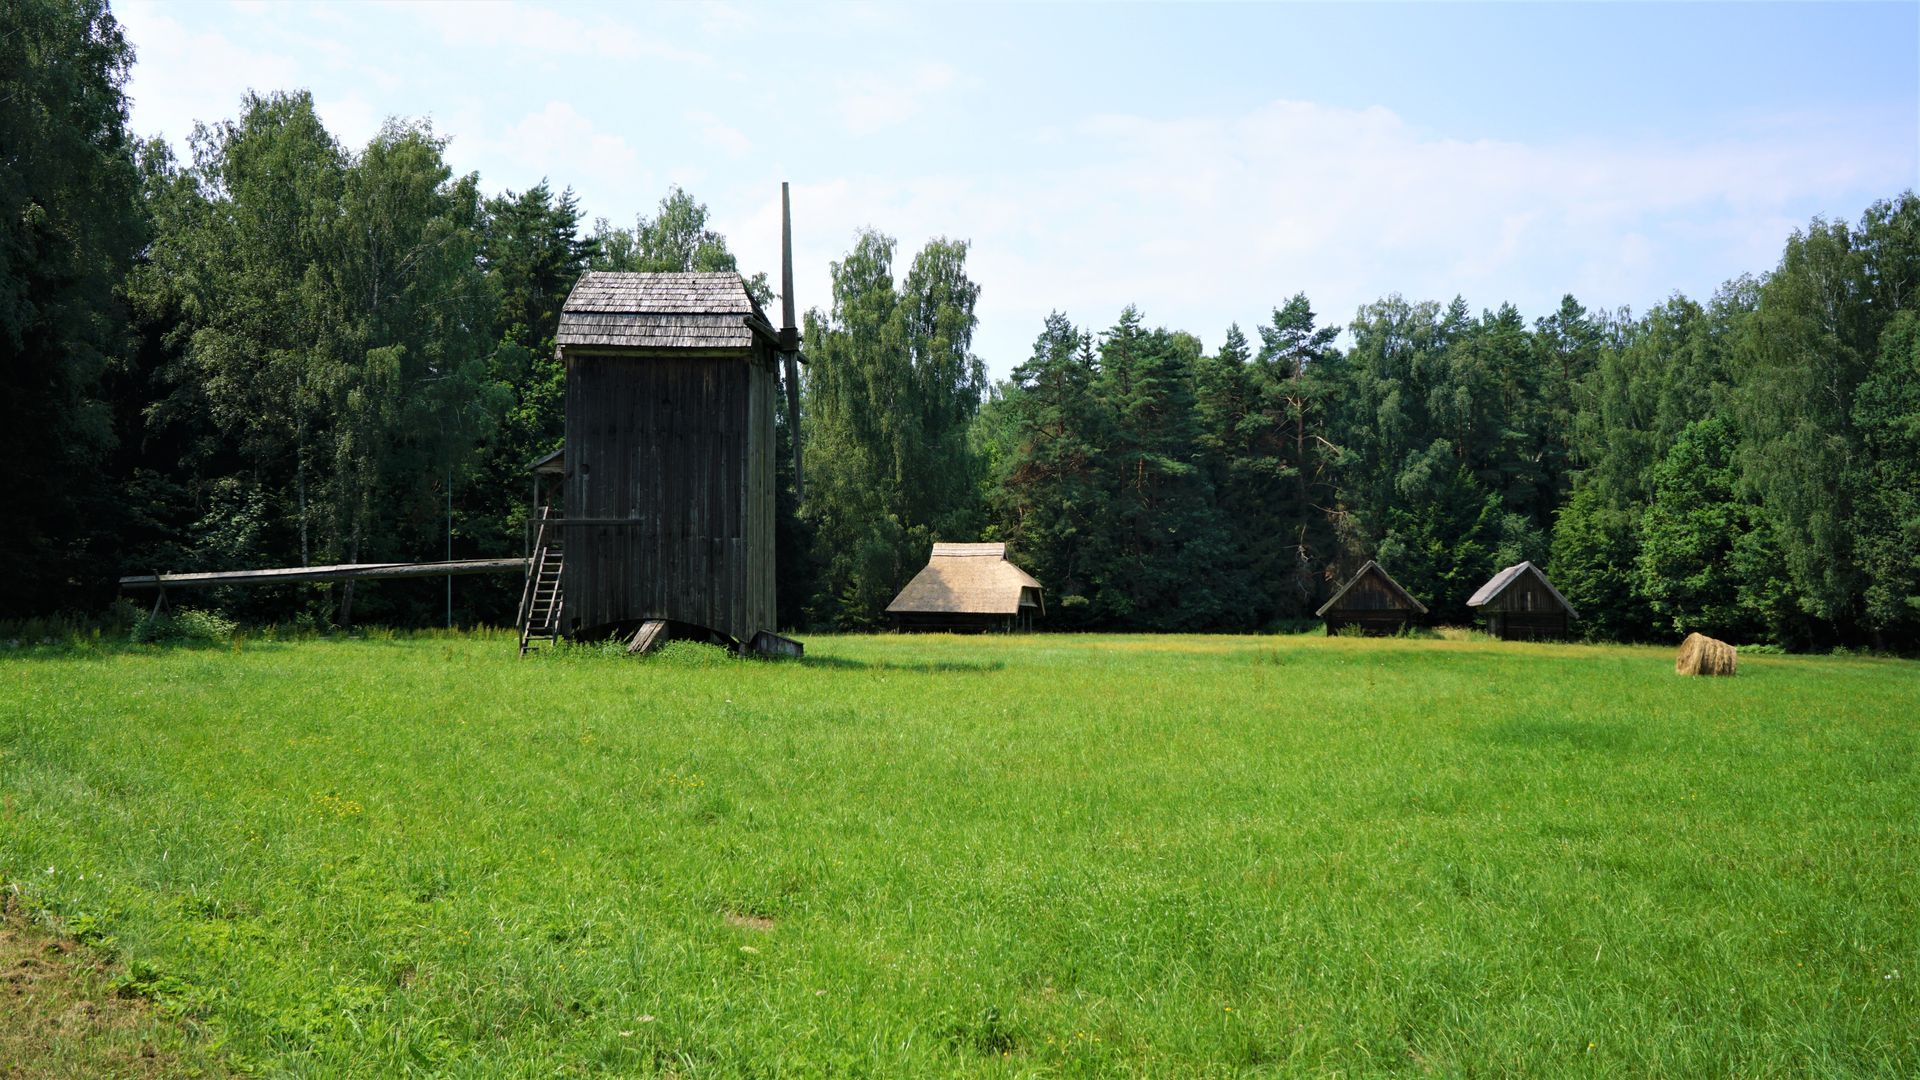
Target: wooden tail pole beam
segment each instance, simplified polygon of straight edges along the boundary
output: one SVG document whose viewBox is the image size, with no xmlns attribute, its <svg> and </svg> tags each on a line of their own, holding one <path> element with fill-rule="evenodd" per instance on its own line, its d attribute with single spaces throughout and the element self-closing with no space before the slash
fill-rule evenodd
<svg viewBox="0 0 1920 1080">
<path fill-rule="evenodd" d="M 793 477 L 796 501 L 803 497 L 803 479 L 798 368 L 799 339 L 795 310 L 789 184 L 782 181 L 782 298 L 783 324 L 779 336 L 782 353 L 788 410 L 788 424 L 793 456 Z"/>
<path fill-rule="evenodd" d="M 237 571 L 199 572 L 123 576 L 118 584 L 125 589 L 155 588 L 160 589 L 240 585 L 263 585 L 309 582 L 419 578 L 523 571 L 529 561 L 523 558 L 508 558 L 416 563 L 347 564 Z"/>
</svg>

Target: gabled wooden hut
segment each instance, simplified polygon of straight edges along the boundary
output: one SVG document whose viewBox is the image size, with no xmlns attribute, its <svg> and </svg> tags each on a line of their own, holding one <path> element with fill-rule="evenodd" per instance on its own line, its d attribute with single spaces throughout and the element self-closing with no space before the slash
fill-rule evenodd
<svg viewBox="0 0 1920 1080">
<path fill-rule="evenodd" d="M 1326 621 L 1327 634 L 1331 635 L 1348 626 L 1359 626 L 1366 634 L 1383 635 L 1401 632 L 1415 617 L 1427 614 L 1426 606 L 1414 598 L 1374 561 L 1370 560 L 1315 613 Z"/>
<path fill-rule="evenodd" d="M 886 609 L 897 627 L 904 630 L 967 632 L 994 630 L 1031 630 L 1034 615 L 1044 615 L 1043 588 L 1037 580 L 1006 559 L 1004 543 L 934 543 L 928 565 L 916 574 Z"/>
<path fill-rule="evenodd" d="M 689 632 L 709 631 L 743 647 L 776 628 L 774 548 L 775 424 L 783 343 L 737 273 L 656 273 L 588 272 L 565 300 L 555 342 L 566 377 L 564 454 L 554 459 L 564 470 L 565 516 L 546 530 L 564 537 L 558 630 L 570 637 L 602 636 L 658 620 Z"/>
<path fill-rule="evenodd" d="M 1468 599 L 1468 606 L 1479 610 L 1486 620 L 1489 632 L 1502 639 L 1537 639 L 1567 636 L 1569 620 L 1579 617 L 1574 608 L 1533 563 L 1524 561 L 1500 571 Z"/>
</svg>

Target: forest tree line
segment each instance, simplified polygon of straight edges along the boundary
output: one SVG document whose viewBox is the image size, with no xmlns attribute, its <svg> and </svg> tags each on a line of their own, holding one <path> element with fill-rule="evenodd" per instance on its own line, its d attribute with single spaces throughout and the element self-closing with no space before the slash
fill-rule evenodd
<svg viewBox="0 0 1920 1080">
<path fill-rule="evenodd" d="M 1920 202 L 1911 191 L 1868 208 L 1857 223 L 1817 219 L 1787 238 L 1778 266 L 1698 300 L 1676 295 L 1645 313 L 1586 309 L 1570 296 L 1546 317 L 1390 296 L 1330 323 L 1296 293 L 1207 344 L 1130 306 L 1086 324 L 1055 313 L 1007 379 L 994 384 L 971 346 L 980 287 L 967 276 L 967 242 L 935 238 L 907 258 L 892 237 L 865 230 L 832 266 L 830 303 L 806 313 L 802 419 L 806 498 L 795 502 L 784 456 L 779 560 L 781 621 L 797 629 L 870 628 L 936 540 L 1000 539 L 1046 586 L 1053 629 L 1258 630 L 1305 618 L 1359 562 L 1376 557 L 1443 622 L 1466 622 L 1465 598 L 1498 568 L 1527 558 L 1545 567 L 1594 638 L 1662 641 L 1694 629 L 1739 642 L 1915 648 L 1920 637 Z M 529 507 L 528 464 L 562 440 L 562 377 L 552 348 L 561 300 L 584 270 L 736 269 L 698 198 L 676 188 L 629 226 L 586 222 L 570 191 L 490 192 L 446 163 L 444 138 L 423 123 L 391 121 L 365 147 L 346 147 L 323 126 L 307 93 L 248 95 L 234 118 L 195 128 L 187 160 L 129 133 L 123 88 L 133 57 L 103 2 L 8 4 L 0 54 L 0 380 L 0 447 L 13 478 L 11 527 L 0 534 L 0 616 L 101 609 L 121 573 L 519 554 Z M 362 590 L 288 586 L 215 595 L 247 618 L 430 623 L 446 617 L 441 584 L 393 582 Z M 453 595 L 457 622 L 509 620 L 520 583 L 465 578 Z"/>
</svg>

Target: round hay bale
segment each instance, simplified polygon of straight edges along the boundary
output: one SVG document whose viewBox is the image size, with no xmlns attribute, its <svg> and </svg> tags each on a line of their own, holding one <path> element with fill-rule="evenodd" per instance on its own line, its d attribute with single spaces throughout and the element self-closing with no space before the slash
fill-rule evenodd
<svg viewBox="0 0 1920 1080">
<path fill-rule="evenodd" d="M 1731 676 L 1736 674 L 1737 650 L 1731 645 L 1696 632 L 1689 634 L 1680 647 L 1675 666 L 1676 673 L 1684 675 L 1718 675 Z"/>
</svg>

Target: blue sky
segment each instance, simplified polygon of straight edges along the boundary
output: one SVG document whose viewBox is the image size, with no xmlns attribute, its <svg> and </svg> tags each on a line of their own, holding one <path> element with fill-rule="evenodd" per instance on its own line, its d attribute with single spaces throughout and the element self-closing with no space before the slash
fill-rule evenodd
<svg viewBox="0 0 1920 1080">
<path fill-rule="evenodd" d="M 194 121 L 232 117 L 246 89 L 309 88 L 337 136 L 362 145 L 386 116 L 431 117 L 457 170 L 479 172 L 487 190 L 573 186 L 588 214 L 627 224 L 677 182 L 706 202 L 748 271 L 777 269 L 778 181 L 793 182 L 799 303 L 828 304 L 827 267 L 867 225 L 900 239 L 898 269 L 932 235 L 971 240 L 970 270 L 983 289 L 976 349 L 999 376 L 1025 358 L 1048 310 L 1104 328 L 1127 303 L 1216 347 L 1229 321 L 1250 329 L 1298 290 L 1332 323 L 1387 293 L 1547 313 L 1568 290 L 1590 307 L 1647 306 L 1677 290 L 1704 297 L 1729 276 L 1771 268 L 1787 233 L 1817 214 L 1854 219 L 1871 201 L 1920 185 L 1920 4 L 1521 4 L 841 6 L 182 2 L 117 4 L 138 56 L 130 89 L 135 130 L 183 142 Z"/>
</svg>

